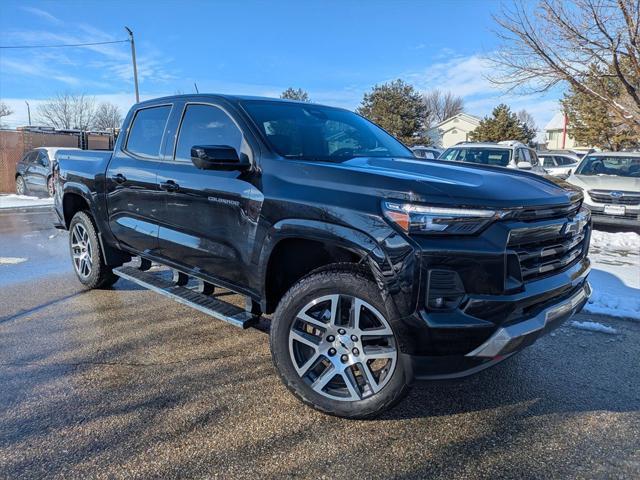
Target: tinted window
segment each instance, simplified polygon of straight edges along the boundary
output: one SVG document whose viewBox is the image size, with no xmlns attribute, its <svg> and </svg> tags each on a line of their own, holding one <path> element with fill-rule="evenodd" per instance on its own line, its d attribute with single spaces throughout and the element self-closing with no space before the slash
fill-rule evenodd
<svg viewBox="0 0 640 480">
<path fill-rule="evenodd" d="M 559 165 L 563 165 L 566 166 L 571 165 L 576 163 L 578 162 L 574 159 L 567 157 L 556 157 L 556 161 L 557 161 Z"/>
<path fill-rule="evenodd" d="M 522 149 L 520 150 L 521 158 L 522 160 L 533 164 L 530 152 L 526 149 Z"/>
<path fill-rule="evenodd" d="M 542 161 L 544 167 L 554 167 L 557 165 L 556 164 L 553 157 L 539 157 Z"/>
<path fill-rule="evenodd" d="M 136 113 L 127 142 L 126 150 L 133 154 L 148 158 L 159 158 L 160 154 L 162 140 L 166 124 L 171 108 L 171 106 L 160 106 L 140 110 Z"/>
<path fill-rule="evenodd" d="M 47 153 L 44 151 L 39 151 L 38 157 L 38 161 L 41 165 L 46 166 L 50 165 L 49 164 L 49 161 Z"/>
<path fill-rule="evenodd" d="M 37 160 L 38 156 L 38 151 L 32 151 L 28 153 L 27 153 L 24 158 L 23 161 L 27 163 L 33 163 Z"/>
<path fill-rule="evenodd" d="M 191 148 L 196 145 L 206 145 L 229 146 L 235 148 L 238 153 L 245 151 L 243 147 L 243 137 L 242 133 L 230 117 L 224 111 L 217 107 L 205 105 L 188 105 L 183 118 L 175 154 L 175 160 L 191 162 Z"/>
<path fill-rule="evenodd" d="M 413 157 L 412 152 L 385 131 L 357 114 L 345 110 L 315 105 L 281 102 L 246 101 L 243 105 L 272 148 L 283 157 L 308 160 L 331 161 L 339 162 L 356 157 Z"/>
<path fill-rule="evenodd" d="M 460 161 L 486 165 L 501 166 L 505 167 L 509 164 L 510 154 L 510 149 L 501 149 L 465 147 L 454 147 L 445 151 L 440 158 L 446 160 Z"/>
</svg>

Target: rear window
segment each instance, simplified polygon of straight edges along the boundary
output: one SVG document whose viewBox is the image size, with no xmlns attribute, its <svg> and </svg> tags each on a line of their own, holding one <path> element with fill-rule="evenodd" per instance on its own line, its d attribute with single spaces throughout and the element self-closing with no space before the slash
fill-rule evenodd
<svg viewBox="0 0 640 480">
<path fill-rule="evenodd" d="M 171 109 L 170 105 L 140 109 L 136 114 L 132 124 L 126 146 L 126 150 L 135 155 L 152 159 L 160 157 L 161 144 L 167 120 L 169 116 Z"/>
<path fill-rule="evenodd" d="M 509 165 L 511 150 L 507 149 L 499 149 L 471 147 L 453 147 L 445 151 L 439 158 L 444 160 L 459 161 L 484 165 L 501 166 L 505 167 Z"/>
</svg>

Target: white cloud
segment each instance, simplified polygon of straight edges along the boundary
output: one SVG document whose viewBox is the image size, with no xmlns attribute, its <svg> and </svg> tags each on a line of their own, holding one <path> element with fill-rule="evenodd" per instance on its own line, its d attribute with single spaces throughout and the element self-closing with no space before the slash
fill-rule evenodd
<svg viewBox="0 0 640 480">
<path fill-rule="evenodd" d="M 38 8 L 25 6 L 21 9 L 30 13 L 46 20 L 52 23 L 57 24 L 62 23 L 60 19 L 50 13 Z"/>
<path fill-rule="evenodd" d="M 539 130 L 547 123 L 560 108 L 558 101 L 559 92 L 552 92 L 546 95 L 518 95 L 502 91 L 488 79 L 493 67 L 488 59 L 478 54 L 467 56 L 456 55 L 450 49 L 442 52 L 449 59 L 432 64 L 424 69 L 410 72 L 403 76 L 408 81 L 413 84 L 421 91 L 428 91 L 436 88 L 445 91 L 450 91 L 454 94 L 462 97 L 465 101 L 465 108 L 469 113 L 482 117 L 490 114 L 493 108 L 501 103 L 506 103 L 515 112 L 525 109 L 533 116 Z"/>
</svg>

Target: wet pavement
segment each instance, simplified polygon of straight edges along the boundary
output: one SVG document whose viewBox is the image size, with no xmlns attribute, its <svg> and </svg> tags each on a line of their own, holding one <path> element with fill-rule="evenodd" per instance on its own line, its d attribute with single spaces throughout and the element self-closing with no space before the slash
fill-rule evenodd
<svg viewBox="0 0 640 480">
<path fill-rule="evenodd" d="M 51 213 L 0 214 L 0 258 L 26 259 L 18 263 L 0 260 L 0 478 L 549 478 L 639 478 L 640 469 L 640 323 L 591 315 L 579 315 L 577 319 L 599 321 L 618 329 L 616 336 L 564 327 L 503 364 L 462 381 L 418 384 L 403 403 L 376 421 L 348 421 L 319 414 L 296 401 L 281 384 L 271 364 L 267 335 L 257 330 L 239 330 L 120 279 L 113 290 L 85 291 L 75 279 L 68 256 L 66 233 L 51 229 Z"/>
</svg>

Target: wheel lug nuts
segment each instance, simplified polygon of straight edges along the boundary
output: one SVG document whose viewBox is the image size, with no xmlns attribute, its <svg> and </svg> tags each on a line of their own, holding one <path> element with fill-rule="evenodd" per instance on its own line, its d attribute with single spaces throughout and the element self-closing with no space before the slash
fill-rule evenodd
<svg viewBox="0 0 640 480">
<path fill-rule="evenodd" d="M 328 335 L 326 340 L 329 342 L 333 342 L 335 339 L 336 338 L 332 335 Z"/>
<path fill-rule="evenodd" d="M 359 355 L 359 351 L 358 348 L 354 348 L 353 347 L 352 352 L 355 356 L 358 356 Z"/>
<path fill-rule="evenodd" d="M 347 356 L 349 355 L 344 354 L 342 355 L 341 356 L 341 360 L 344 364 L 345 363 L 347 362 L 349 357 Z"/>
<path fill-rule="evenodd" d="M 340 335 L 344 335 L 346 332 L 345 330 L 341 328 L 341 329 L 338 330 L 338 332 Z"/>
<path fill-rule="evenodd" d="M 351 335 L 351 340 L 355 342 L 356 341 L 358 341 L 358 337 L 355 335 Z"/>
<path fill-rule="evenodd" d="M 334 356 L 336 353 L 336 349 L 334 348 L 330 348 L 328 352 L 330 356 Z"/>
</svg>

